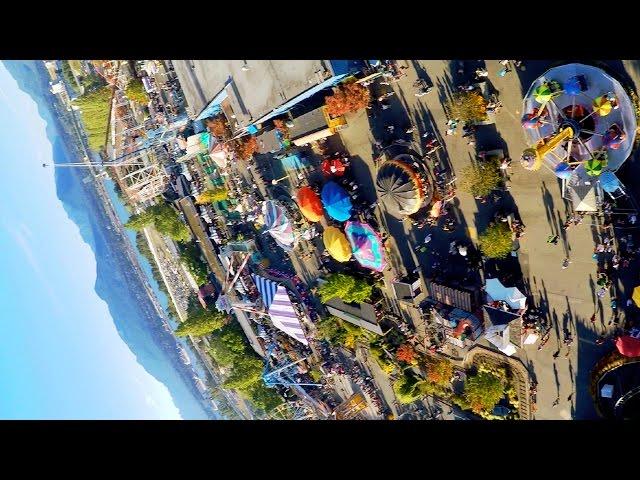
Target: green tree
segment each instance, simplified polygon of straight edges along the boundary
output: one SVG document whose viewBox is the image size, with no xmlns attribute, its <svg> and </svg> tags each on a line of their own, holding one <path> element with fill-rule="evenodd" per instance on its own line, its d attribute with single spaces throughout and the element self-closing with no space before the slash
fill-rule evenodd
<svg viewBox="0 0 640 480">
<path fill-rule="evenodd" d="M 175 331 L 176 335 L 181 337 L 190 335 L 197 336 L 203 336 L 221 328 L 227 323 L 228 319 L 227 314 L 217 311 L 210 311 L 201 308 L 188 316 L 187 320 L 181 323 Z"/>
<path fill-rule="evenodd" d="M 148 226 L 153 225 L 159 233 L 166 235 L 179 242 L 188 242 L 191 238 L 191 234 L 188 228 L 180 218 L 178 214 L 172 207 L 165 203 L 155 205 L 151 206 L 141 213 L 132 215 L 125 226 L 130 229 L 138 231 Z"/>
<path fill-rule="evenodd" d="M 223 387 L 228 388 L 237 389 L 243 391 L 251 388 L 253 383 L 254 384 L 261 380 L 261 377 L 263 369 L 263 362 L 258 358 L 244 356 L 234 363 L 234 364 L 231 372 L 223 383 Z"/>
<path fill-rule="evenodd" d="M 227 189 L 222 187 L 223 188 L 210 189 L 206 190 L 199 195 L 196 200 L 196 204 L 200 205 L 214 202 L 227 200 L 228 196 L 228 192 Z"/>
<path fill-rule="evenodd" d="M 334 345 L 340 345 L 344 343 L 347 333 L 338 318 L 333 316 L 328 316 L 320 319 L 316 324 L 317 333 L 319 338 L 325 340 Z"/>
<path fill-rule="evenodd" d="M 216 363 L 224 367 L 231 367 L 243 357 L 247 354 L 247 343 L 242 331 L 236 321 L 215 332 L 210 339 L 210 348 L 209 352 Z"/>
<path fill-rule="evenodd" d="M 201 250 L 195 242 L 183 243 L 178 241 L 178 247 L 180 259 L 190 273 L 199 285 L 204 284 L 208 282 L 207 276 L 209 271 L 206 263 L 201 259 Z"/>
<path fill-rule="evenodd" d="M 326 302 L 332 298 L 337 297 L 347 303 L 355 302 L 360 303 L 370 298 L 374 287 L 363 279 L 341 273 L 335 273 L 328 276 L 325 283 L 319 286 L 318 292 L 323 302 Z"/>
<path fill-rule="evenodd" d="M 499 186 L 502 180 L 499 167 L 499 163 L 494 159 L 481 162 L 465 167 L 461 173 L 462 178 L 461 185 L 462 189 L 470 193 L 475 197 L 480 197 L 488 195 Z"/>
<path fill-rule="evenodd" d="M 260 380 L 259 380 L 247 388 L 246 392 L 247 396 L 253 407 L 265 411 L 263 412 L 268 412 L 281 405 L 284 401 L 282 397 L 274 390 L 269 388 Z"/>
<path fill-rule="evenodd" d="M 359 340 L 367 341 L 375 335 L 362 328 L 333 316 L 328 316 L 318 321 L 316 325 L 319 337 L 327 341 L 333 345 L 338 345 L 353 349 Z"/>
<path fill-rule="evenodd" d="M 67 85 L 71 88 L 73 92 L 77 94 L 81 93 L 81 89 L 76 80 L 68 60 L 61 60 L 60 62 L 62 75 Z"/>
<path fill-rule="evenodd" d="M 399 402 L 403 404 L 409 404 L 420 398 L 420 391 L 416 388 L 418 381 L 416 377 L 407 368 L 402 374 L 393 384 L 393 390 Z"/>
<path fill-rule="evenodd" d="M 149 97 L 144 87 L 142 80 L 138 78 L 130 80 L 125 89 L 125 94 L 128 99 L 137 103 L 145 105 L 149 102 Z"/>
<path fill-rule="evenodd" d="M 487 103 L 483 96 L 476 92 L 464 92 L 455 92 L 449 101 L 445 103 L 445 110 L 449 118 L 456 119 L 466 122 L 481 122 L 487 119 L 486 107 Z"/>
<path fill-rule="evenodd" d="M 112 89 L 108 85 L 85 94 L 73 101 L 74 105 L 80 108 L 80 113 L 83 125 L 87 136 L 89 147 L 95 151 L 100 151 L 106 145 L 106 136 L 109 123 L 109 118 L 112 95 Z"/>
<path fill-rule="evenodd" d="M 468 377 L 465 387 L 464 395 L 474 413 L 486 413 L 492 410 L 497 403 L 504 397 L 505 384 L 504 379 L 500 378 L 497 374 L 491 371 L 479 369 L 478 374 L 472 377 Z"/>
<path fill-rule="evenodd" d="M 490 258 L 505 258 L 510 254 L 513 248 L 512 232 L 506 222 L 495 222 L 490 225 L 483 233 L 479 235 L 480 248 L 484 255 Z"/>
</svg>

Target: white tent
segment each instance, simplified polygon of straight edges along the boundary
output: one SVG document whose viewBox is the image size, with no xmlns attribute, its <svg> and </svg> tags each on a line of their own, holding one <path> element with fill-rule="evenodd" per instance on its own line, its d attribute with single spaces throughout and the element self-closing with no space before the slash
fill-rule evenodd
<svg viewBox="0 0 640 480">
<path fill-rule="evenodd" d="M 568 185 L 567 187 L 575 212 L 598 212 L 597 203 L 597 199 L 595 187 L 594 185 Z"/>
<path fill-rule="evenodd" d="M 510 307 L 514 309 L 519 310 L 526 308 L 527 300 L 525 295 L 520 292 L 518 288 L 514 287 L 506 288 L 507 294 L 504 300 L 508 303 Z"/>
<path fill-rule="evenodd" d="M 495 325 L 486 329 L 484 336 L 488 341 L 497 347 L 500 351 L 509 356 L 513 355 L 516 351 L 515 347 L 510 342 L 509 323 L 504 325 Z"/>
<path fill-rule="evenodd" d="M 505 287 L 497 278 L 487 279 L 485 285 L 485 291 L 492 301 L 505 301 L 512 309 L 519 310 L 526 308 L 526 297 L 517 287 Z"/>
</svg>

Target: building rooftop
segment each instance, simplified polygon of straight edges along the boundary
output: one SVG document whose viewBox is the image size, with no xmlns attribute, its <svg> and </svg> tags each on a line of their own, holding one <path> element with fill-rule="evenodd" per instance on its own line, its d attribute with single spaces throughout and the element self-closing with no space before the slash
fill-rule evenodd
<svg viewBox="0 0 640 480">
<path fill-rule="evenodd" d="M 381 335 L 382 331 L 378 323 L 375 306 L 368 303 L 361 303 L 356 305 L 352 304 L 348 304 L 335 297 L 324 304 L 328 311 L 333 315 L 344 320 L 373 332 L 377 334 Z"/>
<path fill-rule="evenodd" d="M 468 311 L 474 311 L 476 306 L 476 300 L 477 296 L 475 293 L 468 290 L 458 288 L 454 288 L 439 284 L 427 278 L 426 283 L 429 296 L 439 302 Z"/>
<path fill-rule="evenodd" d="M 239 122 L 244 125 L 265 115 L 275 108 L 324 80 L 333 73 L 330 64 L 321 60 L 173 60 L 172 61 L 188 105 L 187 111 L 192 115 L 197 115 L 228 85 L 229 100 Z"/>
</svg>

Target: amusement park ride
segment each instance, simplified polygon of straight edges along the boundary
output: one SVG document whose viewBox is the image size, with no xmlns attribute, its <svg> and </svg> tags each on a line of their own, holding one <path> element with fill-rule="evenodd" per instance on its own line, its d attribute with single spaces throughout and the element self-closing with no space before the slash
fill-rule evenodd
<svg viewBox="0 0 640 480">
<path fill-rule="evenodd" d="M 112 158 L 95 161 L 91 159 L 90 154 L 84 147 L 84 161 L 61 164 L 53 164 L 54 168 L 96 168 L 113 167 L 118 182 L 129 199 L 134 203 L 141 203 L 160 195 L 166 188 L 168 177 L 162 166 L 161 158 L 167 154 L 164 147 L 176 138 L 178 130 L 186 124 L 186 119 L 180 120 L 151 132 L 145 132 L 144 125 L 135 125 L 129 101 L 124 94 L 128 80 L 121 70 L 121 61 L 116 61 L 109 69 L 111 74 L 103 76 L 112 89 L 105 144 L 110 147 Z M 116 156 L 118 150 L 125 153 Z M 45 162 L 42 167 L 48 167 Z"/>
<path fill-rule="evenodd" d="M 294 419 L 308 418 L 312 415 L 319 418 L 326 418 L 329 414 L 323 406 L 309 395 L 302 387 L 320 387 L 320 383 L 308 383 L 297 381 L 295 377 L 298 369 L 297 365 L 310 358 L 305 357 L 292 361 L 285 352 L 276 353 L 276 344 L 270 340 L 265 357 L 265 362 L 262 377 L 266 386 L 272 388 L 280 386 L 292 389 L 307 407 L 294 408 Z M 224 283 L 215 306 L 222 311 L 230 312 L 235 309 L 254 314 L 259 317 L 269 316 L 260 299 L 255 302 L 233 302 L 229 300 L 229 294 L 243 273 L 249 273 L 245 271 L 247 264 L 251 257 L 251 253 L 245 253 L 238 260 L 239 266 L 234 267 L 235 256 L 232 256 Z M 258 326 L 259 336 L 265 340 L 269 340 L 262 319 L 254 317 L 253 319 Z"/>
<path fill-rule="evenodd" d="M 605 170 L 615 172 L 629 155 L 631 142 L 627 137 L 627 131 L 635 134 L 636 122 L 629 98 L 619 82 L 598 68 L 580 64 L 570 64 L 553 68 L 534 81 L 524 99 L 524 113 L 522 125 L 531 147 L 524 151 L 521 160 L 523 167 L 528 170 L 537 170 L 544 164 L 563 180 L 597 177 Z"/>
</svg>

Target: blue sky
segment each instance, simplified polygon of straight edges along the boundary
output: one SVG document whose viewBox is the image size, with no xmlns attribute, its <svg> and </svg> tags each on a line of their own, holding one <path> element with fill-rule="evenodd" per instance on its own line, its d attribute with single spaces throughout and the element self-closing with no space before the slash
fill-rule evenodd
<svg viewBox="0 0 640 480">
<path fill-rule="evenodd" d="M 109 419 L 113 418 L 176 419 L 180 416 L 167 388 L 144 370 L 118 334 L 105 302 L 95 294 L 96 262 L 91 248 L 83 242 L 78 227 L 70 220 L 56 195 L 53 168 L 42 168 L 42 163 L 51 163 L 51 146 L 46 136 L 44 122 L 38 114 L 36 104 L 21 89 L 0 62 L 0 163 L 3 168 L 3 186 L 0 205 L 0 419 Z"/>
</svg>

